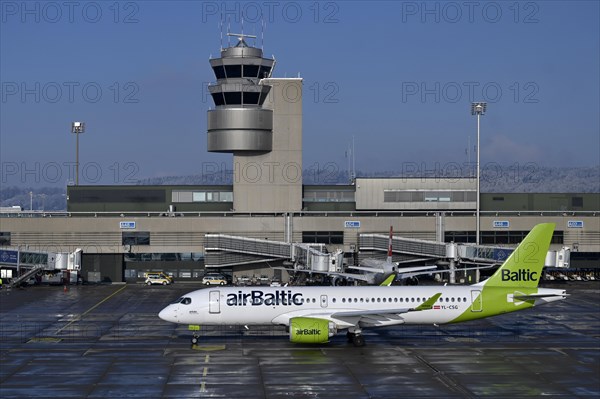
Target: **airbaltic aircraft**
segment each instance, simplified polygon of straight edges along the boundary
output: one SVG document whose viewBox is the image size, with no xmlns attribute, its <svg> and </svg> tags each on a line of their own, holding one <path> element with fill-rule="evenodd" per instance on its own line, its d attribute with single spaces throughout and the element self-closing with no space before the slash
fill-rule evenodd
<svg viewBox="0 0 600 399">
<path fill-rule="evenodd" d="M 409 324 L 441 324 L 462 322 L 526 309 L 566 298 L 566 290 L 537 288 L 555 224 L 541 224 L 536 225 L 500 268 L 488 280 L 469 286 L 414 286 L 292 287 L 229 287 L 216 289 L 206 288 L 189 293 L 163 309 L 158 315 L 162 319 L 171 322 L 190 325 L 191 330 L 201 325 L 282 325 L 288 327 L 290 341 L 297 343 L 325 343 L 340 330 L 347 330 L 348 339 L 357 346 L 365 345 L 362 328 Z M 191 343 L 196 344 L 199 339 L 195 334 Z"/>
</svg>

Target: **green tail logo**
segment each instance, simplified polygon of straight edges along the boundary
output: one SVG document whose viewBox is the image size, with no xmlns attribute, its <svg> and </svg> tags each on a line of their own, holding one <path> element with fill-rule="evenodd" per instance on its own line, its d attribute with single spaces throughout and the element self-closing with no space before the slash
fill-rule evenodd
<svg viewBox="0 0 600 399">
<path fill-rule="evenodd" d="M 480 284 L 489 287 L 514 287 L 533 288 L 537 287 L 540 279 L 551 240 L 555 227 L 555 223 L 545 223 L 536 225 L 500 268 L 488 279 Z"/>
</svg>

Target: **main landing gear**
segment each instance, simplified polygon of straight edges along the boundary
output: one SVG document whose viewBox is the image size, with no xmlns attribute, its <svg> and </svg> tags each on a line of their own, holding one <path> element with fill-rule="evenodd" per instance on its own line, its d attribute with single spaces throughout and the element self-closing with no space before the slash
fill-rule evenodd
<svg viewBox="0 0 600 399">
<path fill-rule="evenodd" d="M 353 344 L 356 347 L 361 347 L 365 346 L 365 341 L 364 337 L 359 329 L 354 329 L 356 330 L 350 330 L 347 332 L 347 336 L 348 342 Z"/>
</svg>

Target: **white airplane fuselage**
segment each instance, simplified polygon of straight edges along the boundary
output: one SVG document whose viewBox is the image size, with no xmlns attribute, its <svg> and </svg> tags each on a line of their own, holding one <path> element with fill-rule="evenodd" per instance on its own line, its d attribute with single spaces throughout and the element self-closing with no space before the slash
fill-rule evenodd
<svg viewBox="0 0 600 399">
<path fill-rule="evenodd" d="M 340 312 L 374 312 L 372 317 L 367 320 L 361 320 L 360 324 L 364 326 L 383 326 L 401 324 L 441 324 L 491 316 L 487 308 L 492 308 L 496 315 L 498 301 L 506 302 L 507 308 L 499 313 L 505 313 L 558 299 L 554 297 L 525 301 L 511 300 L 504 290 L 498 291 L 498 298 L 494 297 L 493 290 L 487 289 L 486 297 L 482 296 L 482 286 L 427 286 L 407 287 L 392 286 L 388 287 L 238 287 L 204 288 L 185 295 L 186 300 L 171 304 L 160 312 L 159 317 L 167 321 L 183 324 L 202 325 L 219 325 L 224 324 L 253 325 L 276 324 L 287 325 L 291 318 L 308 315 L 325 319 L 331 319 L 330 315 Z M 378 318 L 377 314 L 393 313 L 394 310 L 415 308 L 437 293 L 442 293 L 430 310 L 404 313 L 394 319 Z M 565 293 L 562 290 L 536 288 L 525 291 L 521 289 L 515 290 L 514 295 L 534 293 L 542 294 L 549 293 L 560 295 Z M 337 323 L 340 329 L 345 327 L 338 317 Z M 349 322 L 348 327 L 354 324 Z"/>
</svg>

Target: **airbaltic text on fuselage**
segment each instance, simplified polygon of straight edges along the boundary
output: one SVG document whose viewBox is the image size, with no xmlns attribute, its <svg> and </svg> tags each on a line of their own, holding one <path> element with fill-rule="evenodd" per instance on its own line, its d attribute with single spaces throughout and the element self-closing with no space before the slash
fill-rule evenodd
<svg viewBox="0 0 600 399">
<path fill-rule="evenodd" d="M 227 306 L 243 306 L 247 305 L 258 306 L 262 305 L 269 306 L 277 306 L 281 305 L 285 306 L 298 305 L 298 306 L 303 304 L 303 297 L 301 293 L 297 293 L 293 294 L 292 291 L 279 290 L 274 292 L 270 292 L 266 293 L 260 290 L 253 290 L 249 292 L 238 291 L 237 293 L 232 293 L 227 295 Z"/>
<path fill-rule="evenodd" d="M 538 277 L 537 278 L 538 272 L 532 272 L 528 269 L 526 270 L 520 269 L 517 271 L 512 272 L 509 270 L 502 270 L 502 281 L 537 281 Z"/>
</svg>

